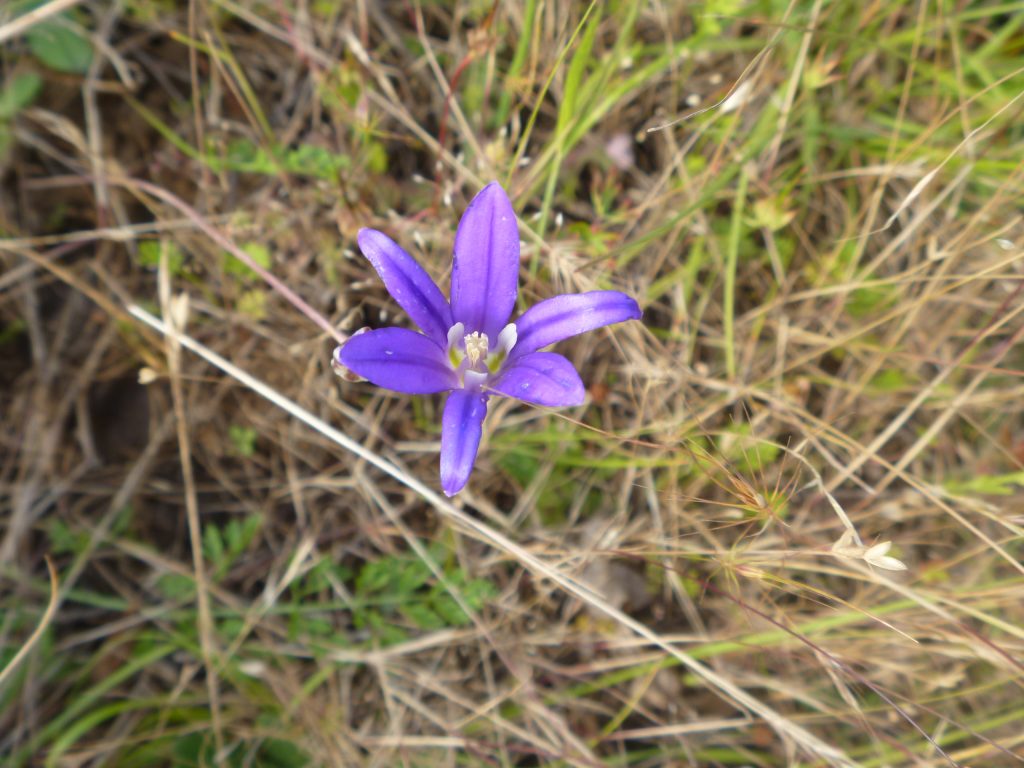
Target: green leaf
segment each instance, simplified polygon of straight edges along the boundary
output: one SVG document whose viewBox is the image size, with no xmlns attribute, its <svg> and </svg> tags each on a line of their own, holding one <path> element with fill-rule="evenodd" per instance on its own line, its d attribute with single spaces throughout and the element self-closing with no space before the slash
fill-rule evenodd
<svg viewBox="0 0 1024 768">
<path fill-rule="evenodd" d="M 730 462 L 736 465 L 737 470 L 744 474 L 752 474 L 761 471 L 776 459 L 780 451 L 778 446 L 766 441 L 760 440 L 752 436 L 752 430 L 749 423 L 738 423 L 731 426 L 719 440 L 719 449 Z"/>
<path fill-rule="evenodd" d="M 962 494 L 974 494 L 1008 496 L 1018 491 L 1020 487 L 1024 486 L 1024 472 L 1020 471 L 997 475 L 979 475 L 968 480 L 956 482 L 945 482 L 946 489 L 953 493 Z"/>
<path fill-rule="evenodd" d="M 407 599 L 418 589 L 424 585 L 430 577 L 430 571 L 426 564 L 418 559 L 406 557 L 386 557 L 380 560 L 367 563 L 360 572 L 356 585 L 356 590 L 361 596 L 379 592 L 389 593 L 393 596 L 400 596 Z"/>
<path fill-rule="evenodd" d="M 265 269 L 269 269 L 271 262 L 271 256 L 268 248 L 260 242 L 251 242 L 242 245 L 242 249 L 257 264 Z M 246 264 L 229 253 L 224 252 L 224 269 L 227 274 L 248 278 L 257 276 L 255 271 Z"/>
<path fill-rule="evenodd" d="M 855 288 L 848 296 L 846 308 L 850 315 L 858 319 L 871 315 L 879 314 L 896 302 L 897 297 L 891 286 Z"/>
<path fill-rule="evenodd" d="M 174 768 L 198 768 L 202 765 L 213 765 L 216 758 L 215 751 L 216 746 L 209 734 L 197 733 L 191 733 L 178 738 L 174 744 L 173 751 Z"/>
<path fill-rule="evenodd" d="M 304 144 L 292 149 L 277 145 L 268 148 L 258 145 L 247 139 L 235 139 L 228 144 L 221 163 L 214 163 L 214 167 L 221 167 L 240 172 L 274 175 L 282 171 L 296 175 L 327 179 L 335 179 L 339 171 L 352 166 L 348 155 L 336 154 L 325 148 L 313 145 Z"/>
<path fill-rule="evenodd" d="M 194 593 L 194 584 L 192 579 L 184 574 L 172 573 L 166 573 L 157 580 L 156 587 L 167 598 L 173 600 L 178 600 L 191 599 Z"/>
<path fill-rule="evenodd" d="M 871 386 L 883 392 L 893 392 L 901 390 L 909 386 L 909 380 L 902 370 L 895 368 L 889 368 L 881 371 L 872 378 L 871 382 Z"/>
<path fill-rule="evenodd" d="M 232 562 L 249 547 L 261 527 L 262 519 L 257 515 L 250 515 L 243 519 L 232 519 L 225 528 L 223 536 L 227 546 L 228 560 Z"/>
<path fill-rule="evenodd" d="M 75 553 L 83 551 L 88 546 L 90 537 L 87 533 L 74 531 L 63 521 L 58 518 L 53 518 L 48 528 L 48 532 L 54 554 Z"/>
<path fill-rule="evenodd" d="M 532 454 L 521 452 L 512 451 L 498 458 L 499 464 L 503 470 L 521 485 L 526 487 L 539 470 L 540 462 L 538 458 Z"/>
<path fill-rule="evenodd" d="M 479 610 L 498 595 L 498 591 L 494 584 L 486 579 L 478 578 L 470 581 L 466 584 L 463 590 L 463 596 L 469 606 L 475 610 Z"/>
<path fill-rule="evenodd" d="M 314 616 L 306 616 L 301 618 L 300 632 L 310 637 L 316 637 L 327 638 L 336 636 L 337 630 L 332 622 L 326 618 Z"/>
<path fill-rule="evenodd" d="M 86 74 L 92 61 L 93 53 L 91 42 L 71 25 L 70 19 L 66 16 L 60 16 L 33 26 L 26 35 L 30 50 L 46 66 L 58 71 L 73 74 Z"/>
<path fill-rule="evenodd" d="M 796 211 L 787 207 L 784 200 L 780 197 L 767 197 L 759 199 L 753 204 L 750 224 L 755 227 L 776 231 L 788 225 L 796 215 Z"/>
<path fill-rule="evenodd" d="M 465 604 L 473 611 L 478 611 L 488 602 L 496 596 L 497 591 L 492 583 L 484 579 L 474 579 L 467 582 L 465 572 L 460 569 L 449 575 L 449 580 L 459 591 Z M 437 585 L 434 589 L 431 598 L 431 606 L 449 626 L 464 626 L 469 623 L 470 618 L 452 596 L 445 591 L 443 585 Z"/>
<path fill-rule="evenodd" d="M 31 72 L 24 72 L 14 76 L 7 81 L 0 92 L 0 121 L 9 120 L 16 116 L 20 111 L 34 102 L 42 87 L 42 79 L 38 74 Z"/>
<path fill-rule="evenodd" d="M 379 641 L 382 645 L 393 645 L 406 641 L 409 637 L 402 629 L 387 621 L 382 615 L 375 611 L 366 611 L 363 615 L 367 627 Z"/>
<path fill-rule="evenodd" d="M 259 753 L 259 759 L 255 764 L 264 768 L 302 768 L 310 763 L 310 758 L 301 748 L 292 742 L 280 739 L 272 738 L 264 742 Z"/>
<path fill-rule="evenodd" d="M 356 581 L 356 592 L 363 596 L 381 591 L 391 582 L 394 565 L 394 561 L 388 557 L 384 559 L 367 563 L 361 570 Z"/>
<path fill-rule="evenodd" d="M 293 594 L 300 598 L 317 593 L 330 587 L 330 573 L 332 569 L 332 563 L 326 559 L 322 559 L 309 569 L 304 579 L 293 581 L 291 587 Z"/>
<path fill-rule="evenodd" d="M 469 623 L 470 618 L 462 608 L 449 594 L 440 595 L 434 600 L 433 605 L 434 610 L 440 615 L 448 626 L 458 627 L 463 626 Z"/>
<path fill-rule="evenodd" d="M 246 139 L 237 139 L 229 142 L 226 148 L 224 160 L 229 168 L 236 171 L 272 174 L 275 170 L 273 161 L 261 147 Z"/>
<path fill-rule="evenodd" d="M 237 638 L 242 632 L 245 627 L 245 622 L 241 619 L 237 617 L 227 617 L 217 623 L 217 633 L 221 636 L 227 638 Z"/>
<path fill-rule="evenodd" d="M 267 315 L 266 306 L 267 292 L 260 289 L 251 289 L 243 292 L 239 297 L 237 304 L 237 309 L 239 313 L 257 321 L 264 320 Z"/>
<path fill-rule="evenodd" d="M 386 174 L 388 167 L 388 154 L 384 145 L 379 142 L 369 142 L 366 146 L 363 154 L 363 158 L 369 170 L 374 173 L 381 174 Z"/>
<path fill-rule="evenodd" d="M 175 243 L 166 240 L 162 246 L 161 241 L 147 240 L 138 244 L 138 261 L 141 266 L 155 269 L 159 268 L 161 247 L 165 247 L 167 251 L 168 272 L 173 277 L 180 276 L 184 270 L 185 255 Z"/>
<path fill-rule="evenodd" d="M 262 526 L 262 518 L 258 515 L 251 515 L 246 517 L 241 526 L 241 542 L 239 551 L 246 549 L 251 543 L 259 532 Z"/>
<path fill-rule="evenodd" d="M 29 326 L 21 317 L 15 317 L 12 321 L 5 326 L 0 327 L 0 346 L 7 344 L 24 335 Z"/>
<path fill-rule="evenodd" d="M 227 545 L 228 552 L 238 552 L 241 548 L 241 527 L 237 519 L 233 519 L 228 522 L 224 529 L 224 539 Z"/>
<path fill-rule="evenodd" d="M 446 626 L 446 622 L 428 606 L 421 603 L 411 603 L 400 607 L 400 613 L 418 628 L 430 631 L 442 629 Z"/>
<path fill-rule="evenodd" d="M 234 454 L 244 458 L 251 458 L 255 452 L 255 445 L 257 434 L 254 428 L 232 424 L 229 426 L 228 435 Z"/>
<path fill-rule="evenodd" d="M 395 589 L 399 594 L 408 595 L 412 593 L 425 584 L 430 577 L 431 573 L 427 565 L 422 560 L 411 560 L 401 566 L 398 572 L 398 576 L 394 584 Z"/>
<path fill-rule="evenodd" d="M 224 550 L 223 541 L 219 529 L 213 525 L 208 525 L 204 527 L 203 536 L 203 547 L 205 558 L 216 566 L 222 561 L 224 554 Z"/>
<path fill-rule="evenodd" d="M 303 144 L 294 149 L 283 152 L 283 164 L 288 172 L 298 175 L 306 175 L 329 179 L 335 177 L 340 169 L 347 168 L 350 164 L 347 156 L 334 154 L 325 148 L 307 144 Z"/>
<path fill-rule="evenodd" d="M 556 135 L 561 136 L 572 120 L 579 115 L 579 95 L 581 84 L 588 66 L 591 62 L 591 54 L 598 30 L 601 25 L 601 15 L 599 9 L 590 20 L 570 63 L 563 88 L 563 92 L 556 127 Z"/>
</svg>

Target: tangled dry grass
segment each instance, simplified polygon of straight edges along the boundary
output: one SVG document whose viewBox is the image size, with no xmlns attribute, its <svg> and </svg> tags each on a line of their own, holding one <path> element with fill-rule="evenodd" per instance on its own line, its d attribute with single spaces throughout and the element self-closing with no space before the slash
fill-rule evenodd
<svg viewBox="0 0 1024 768">
<path fill-rule="evenodd" d="M 1010 766 L 1024 763 L 1024 499 L 1021 96 L 1024 7 L 1019 3 L 705 2 L 402 3 L 235 0 L 58 2 L 0 10 L 3 83 L 39 74 L 39 94 L 0 117 L 0 436 L 0 752 L 5 766 L 592 765 Z M 521 216 L 524 303 L 562 292 L 615 287 L 639 298 L 646 319 L 563 345 L 588 384 L 588 405 L 566 413 L 498 403 L 470 487 L 450 503 L 436 493 L 439 403 L 336 379 L 329 363 L 336 336 L 389 323 L 397 309 L 354 246 L 357 230 L 372 225 L 409 247 L 439 282 L 449 267 L 454 228 L 467 201 L 489 179 L 503 180 Z M 56 69 L 28 33 L 54 22 L 92 51 L 79 73 Z M 295 295 L 294 302 L 259 277 L 264 271 Z"/>
</svg>

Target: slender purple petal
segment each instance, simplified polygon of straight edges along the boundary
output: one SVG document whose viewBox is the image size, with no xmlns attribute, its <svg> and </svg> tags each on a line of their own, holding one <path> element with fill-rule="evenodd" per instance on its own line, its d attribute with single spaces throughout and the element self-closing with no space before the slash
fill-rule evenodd
<svg viewBox="0 0 1024 768">
<path fill-rule="evenodd" d="M 520 249 L 517 220 L 507 195 L 497 182 L 491 182 L 475 197 L 466 210 L 459 224 L 455 239 L 451 295 L 452 316 L 455 322 L 464 322 L 466 333 L 482 332 L 493 340 L 507 322 L 516 301 Z"/>
<path fill-rule="evenodd" d="M 445 346 L 447 332 L 452 324 L 450 307 L 443 294 L 425 270 L 403 249 L 386 235 L 376 230 L 362 229 L 358 234 L 358 242 L 361 250 L 381 278 L 390 294 L 427 336 L 438 344 Z"/>
<path fill-rule="evenodd" d="M 584 401 L 585 388 L 574 366 L 562 355 L 549 352 L 535 352 L 512 360 L 488 387 L 497 393 L 539 405 L 560 407 L 581 405 Z"/>
<path fill-rule="evenodd" d="M 440 463 L 441 486 L 446 495 L 453 496 L 465 486 L 472 471 L 480 442 L 483 420 L 486 414 L 487 396 L 478 391 L 457 389 L 450 394 L 445 405 L 442 420 Z"/>
<path fill-rule="evenodd" d="M 622 292 L 608 290 L 556 296 L 538 303 L 526 311 L 515 323 L 517 330 L 517 341 L 510 358 L 515 359 L 561 340 L 608 325 L 632 319 L 639 319 L 642 314 L 637 302 Z"/>
<path fill-rule="evenodd" d="M 458 377 L 451 367 L 444 350 L 425 336 L 408 329 L 391 327 L 371 331 L 352 337 L 337 352 L 337 362 L 376 385 L 399 392 L 414 394 L 427 394 L 445 391 L 459 386 Z"/>
</svg>

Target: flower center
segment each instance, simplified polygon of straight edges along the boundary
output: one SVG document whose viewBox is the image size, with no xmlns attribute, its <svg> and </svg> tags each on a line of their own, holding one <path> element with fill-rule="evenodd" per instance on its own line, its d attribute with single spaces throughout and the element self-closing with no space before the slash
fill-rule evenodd
<svg viewBox="0 0 1024 768">
<path fill-rule="evenodd" d="M 487 335 L 479 332 L 474 332 L 464 337 L 464 344 L 466 352 L 466 357 L 469 363 L 470 367 L 475 368 L 480 360 L 487 360 L 489 341 Z"/>
<path fill-rule="evenodd" d="M 517 341 L 516 325 L 510 323 L 499 333 L 493 350 L 487 334 L 477 331 L 466 334 L 464 323 L 457 323 L 448 330 L 448 352 L 450 364 L 464 380 L 483 378 L 498 372 Z M 473 374 L 467 377 L 467 373 Z"/>
</svg>

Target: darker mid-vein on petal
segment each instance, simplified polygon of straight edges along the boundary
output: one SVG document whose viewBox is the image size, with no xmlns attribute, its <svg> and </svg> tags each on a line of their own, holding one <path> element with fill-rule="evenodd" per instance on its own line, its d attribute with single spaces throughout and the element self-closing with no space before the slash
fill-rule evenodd
<svg viewBox="0 0 1024 768">
<path fill-rule="evenodd" d="M 494 337 L 508 321 L 515 303 L 518 284 L 519 241 L 517 220 L 508 197 L 497 182 L 492 182 L 475 197 L 463 215 L 456 233 L 451 298 L 453 320 L 465 323 L 467 332 L 478 331 Z"/>
<path fill-rule="evenodd" d="M 459 386 L 458 378 L 448 362 L 442 349 L 429 338 L 413 331 L 401 328 L 385 328 L 367 332 L 351 338 L 338 352 L 338 359 L 342 365 L 376 385 L 396 391 L 412 394 L 427 394 L 445 391 Z"/>
<path fill-rule="evenodd" d="M 418 262 L 402 248 L 384 233 L 371 229 L 362 229 L 358 235 L 358 242 L 361 250 L 383 281 L 388 292 L 418 326 L 436 343 L 443 345 L 448 328 L 452 325 L 450 307 L 441 290 Z"/>
<path fill-rule="evenodd" d="M 582 405 L 585 398 L 585 388 L 573 364 L 562 355 L 550 352 L 534 352 L 516 359 L 504 369 L 495 381 L 489 385 L 492 390 L 502 395 L 549 407 L 565 407 Z"/>
<path fill-rule="evenodd" d="M 446 495 L 452 496 L 464 487 L 473 469 L 482 432 L 482 425 L 487 409 L 487 396 L 479 392 L 457 389 L 450 394 L 444 408 L 442 423 L 440 466 L 441 486 Z"/>
<path fill-rule="evenodd" d="M 556 296 L 538 303 L 529 309 L 516 321 L 518 340 L 512 351 L 512 357 L 520 357 L 557 342 L 588 331 L 632 319 L 639 319 L 642 313 L 635 300 L 623 293 L 609 290 Z"/>
</svg>

